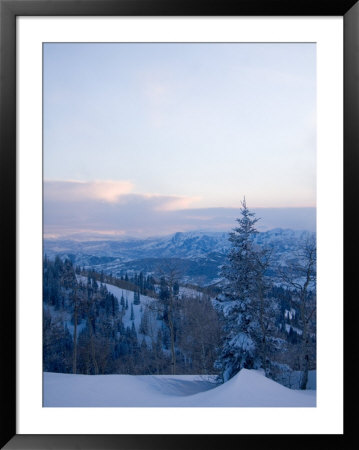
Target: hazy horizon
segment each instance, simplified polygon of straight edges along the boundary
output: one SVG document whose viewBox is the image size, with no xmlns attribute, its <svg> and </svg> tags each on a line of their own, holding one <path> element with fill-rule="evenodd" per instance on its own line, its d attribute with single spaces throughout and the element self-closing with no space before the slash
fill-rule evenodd
<svg viewBox="0 0 359 450">
<path fill-rule="evenodd" d="M 54 223 L 52 225 L 48 223 L 44 226 L 44 239 L 66 239 L 83 241 L 88 240 L 110 240 L 132 238 L 147 238 L 171 235 L 177 232 L 188 232 L 192 231 L 208 233 L 215 232 L 229 232 L 237 225 L 236 218 L 240 216 L 240 208 L 204 208 L 195 210 L 183 210 L 162 212 L 157 215 L 152 215 L 151 220 L 147 227 L 143 225 L 138 229 L 138 220 L 129 214 L 123 214 L 122 219 L 114 217 L 114 223 L 109 220 L 109 215 L 101 230 L 99 222 L 96 229 L 84 228 L 80 229 L 67 226 L 60 227 L 61 217 L 50 211 L 51 217 Z M 252 210 L 260 220 L 256 223 L 258 231 L 267 231 L 276 228 L 311 231 L 316 231 L 316 208 L 253 208 Z M 111 229 L 107 227 L 117 223 L 121 223 L 122 229 Z M 46 208 L 44 218 L 48 218 L 46 211 L 50 208 Z M 86 228 L 87 223 L 81 224 Z"/>
</svg>

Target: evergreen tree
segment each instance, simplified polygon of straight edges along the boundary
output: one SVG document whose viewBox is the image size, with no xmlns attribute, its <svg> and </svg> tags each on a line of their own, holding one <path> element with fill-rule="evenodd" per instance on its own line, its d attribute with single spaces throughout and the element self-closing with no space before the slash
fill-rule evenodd
<svg viewBox="0 0 359 450">
<path fill-rule="evenodd" d="M 60 319 L 54 320 L 46 309 L 44 312 L 43 329 L 43 363 L 44 371 L 55 372 L 70 373 L 72 369 L 72 362 L 73 344 L 71 335 L 67 327 Z"/>
<path fill-rule="evenodd" d="M 163 320 L 168 328 L 169 334 L 169 346 L 171 354 L 171 374 L 176 375 L 176 335 L 180 313 L 180 304 L 177 297 L 174 294 L 173 287 L 178 278 L 178 273 L 174 267 L 167 267 L 167 274 L 161 278 L 160 284 L 159 303 L 161 307 L 163 316 Z"/>
<path fill-rule="evenodd" d="M 139 333 L 145 334 L 147 335 L 149 331 L 149 315 L 148 308 L 147 310 L 146 308 L 141 317 L 140 327 L 139 331 L 141 332 Z"/>
<path fill-rule="evenodd" d="M 109 297 L 111 302 L 111 308 L 112 316 L 115 317 L 119 310 L 118 301 L 116 297 L 114 295 L 110 294 L 109 293 Z"/>
<path fill-rule="evenodd" d="M 160 282 L 160 286 L 159 299 L 163 302 L 167 302 L 169 298 L 169 289 L 166 280 L 164 276 L 162 276 Z"/>
<path fill-rule="evenodd" d="M 132 322 L 131 331 L 131 336 L 137 340 L 137 333 L 135 327 L 134 322 Z"/>
<path fill-rule="evenodd" d="M 131 302 L 131 313 L 130 320 L 134 321 L 134 314 L 133 305 Z"/>
<path fill-rule="evenodd" d="M 136 305 L 140 304 L 140 294 L 139 290 L 135 290 L 137 291 L 134 291 L 134 299 L 133 303 Z"/>
<path fill-rule="evenodd" d="M 143 294 L 144 288 L 144 276 L 142 271 L 141 271 L 138 278 L 139 292 Z"/>
<path fill-rule="evenodd" d="M 221 271 L 227 282 L 224 291 L 224 295 L 218 298 L 219 302 L 217 305 L 222 312 L 224 321 L 223 331 L 225 336 L 221 354 L 216 363 L 216 367 L 221 370 L 223 381 L 226 381 L 235 375 L 242 368 L 267 368 L 268 348 L 268 338 L 267 333 L 270 328 L 269 323 L 274 318 L 274 312 L 271 302 L 267 297 L 268 288 L 266 274 L 269 264 L 269 254 L 267 250 L 259 249 L 254 243 L 254 238 L 257 232 L 255 225 L 259 219 L 248 209 L 244 198 L 241 209 L 241 217 L 237 219 L 238 225 L 230 234 L 231 248 L 227 257 L 228 261 Z"/>
</svg>

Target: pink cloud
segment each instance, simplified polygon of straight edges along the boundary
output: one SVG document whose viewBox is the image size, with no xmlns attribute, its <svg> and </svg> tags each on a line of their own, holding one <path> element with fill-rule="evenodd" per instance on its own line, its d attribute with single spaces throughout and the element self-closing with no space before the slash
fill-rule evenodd
<svg viewBox="0 0 359 450">
<path fill-rule="evenodd" d="M 96 200 L 100 200 L 111 203 L 115 203 L 121 196 L 128 194 L 132 191 L 133 187 L 132 183 L 128 181 L 92 181 L 90 182 L 69 180 L 71 181 L 45 181 L 44 188 L 45 197 L 54 201 L 63 201 L 65 198 L 67 202 L 73 202 L 91 199 Z"/>
<path fill-rule="evenodd" d="M 163 195 L 155 193 L 137 193 L 133 192 L 134 185 L 129 181 L 124 180 L 118 181 L 106 181 L 102 180 L 92 181 L 80 181 L 74 180 L 58 181 L 52 181 L 48 180 L 44 182 L 44 198 L 46 202 L 51 202 L 51 204 L 89 202 L 100 202 L 118 205 L 141 203 L 144 208 L 160 212 L 167 212 L 187 209 L 193 206 L 194 203 L 200 200 L 200 197 L 196 197 L 172 195 Z"/>
<path fill-rule="evenodd" d="M 163 204 L 156 208 L 159 211 L 174 211 L 187 209 L 191 207 L 193 203 L 201 199 L 198 197 L 172 197 L 174 198 L 169 198 L 165 200 Z"/>
</svg>

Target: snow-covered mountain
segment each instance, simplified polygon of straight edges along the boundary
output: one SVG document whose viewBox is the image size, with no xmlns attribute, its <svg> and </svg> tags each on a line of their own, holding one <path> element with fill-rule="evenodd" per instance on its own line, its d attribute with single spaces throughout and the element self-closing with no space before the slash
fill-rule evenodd
<svg viewBox="0 0 359 450">
<path fill-rule="evenodd" d="M 197 258 L 206 256 L 210 253 L 214 252 L 219 253 L 226 253 L 230 245 L 228 240 L 229 234 L 221 232 L 178 232 L 173 235 L 143 239 L 130 238 L 125 240 L 112 241 L 80 241 L 45 239 L 44 244 L 45 253 L 50 257 L 57 254 L 62 255 L 66 254 L 76 256 L 85 255 L 100 258 L 104 260 L 108 258 L 119 258 L 124 261 L 141 258 L 161 258 L 172 257 Z M 256 239 L 257 243 L 266 245 L 279 247 L 284 250 L 296 247 L 298 243 L 308 232 L 302 231 L 277 228 L 269 231 L 258 233 Z"/>
<path fill-rule="evenodd" d="M 75 264 L 118 275 L 128 272 L 138 272 L 155 273 L 159 266 L 174 264 L 183 274 L 183 280 L 203 285 L 213 282 L 219 278 L 219 268 L 225 261 L 225 257 L 230 247 L 229 234 L 221 232 L 207 232 L 194 231 L 190 232 L 178 232 L 169 236 L 140 239 L 131 238 L 115 241 L 87 241 L 55 240 L 45 239 L 44 244 L 44 252 L 50 259 L 58 255 L 62 257 L 69 257 Z M 255 240 L 258 244 L 273 248 L 278 263 L 294 254 L 300 243 L 309 232 L 277 228 L 269 231 L 258 233 Z"/>
<path fill-rule="evenodd" d="M 142 239 L 129 238 L 125 240 L 112 241 L 82 241 L 84 242 L 65 240 L 45 240 L 45 252 L 50 257 L 56 254 L 90 255 L 95 257 L 104 258 L 108 257 L 115 258 L 121 258 L 123 261 L 141 258 L 160 258 L 173 257 L 196 258 L 205 256 L 211 252 L 225 252 L 229 246 L 228 233 L 179 232 L 172 235 L 161 237 L 157 237 Z"/>
</svg>

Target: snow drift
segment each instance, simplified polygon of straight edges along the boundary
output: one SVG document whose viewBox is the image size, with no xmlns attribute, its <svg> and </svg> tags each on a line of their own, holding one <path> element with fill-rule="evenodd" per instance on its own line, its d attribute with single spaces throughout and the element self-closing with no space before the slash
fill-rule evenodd
<svg viewBox="0 0 359 450">
<path fill-rule="evenodd" d="M 304 391 L 291 390 L 267 378 L 259 371 L 242 369 L 239 373 L 227 382 L 217 387 L 213 382 L 213 377 L 194 375 L 180 375 L 176 376 L 164 375 L 143 375 L 139 376 L 125 375 L 79 375 L 52 373 L 44 373 L 44 391 L 43 406 L 48 407 L 316 407 L 316 391 L 312 390 Z"/>
</svg>

